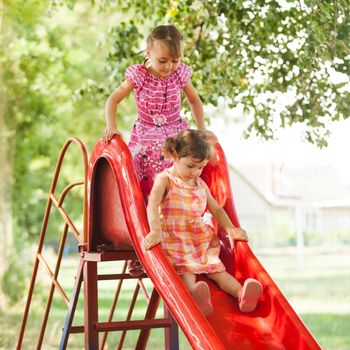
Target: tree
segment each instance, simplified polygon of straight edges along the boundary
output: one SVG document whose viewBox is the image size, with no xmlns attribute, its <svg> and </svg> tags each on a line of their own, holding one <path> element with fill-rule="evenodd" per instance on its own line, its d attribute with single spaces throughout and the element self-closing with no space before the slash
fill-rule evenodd
<svg viewBox="0 0 350 350">
<path fill-rule="evenodd" d="M 58 10 L 49 13 L 46 1 L 36 0 L 21 1 L 11 0 L 0 3 L 1 42 L 0 47 L 0 165 L 0 250 L 0 280 L 12 256 L 32 242 L 37 242 L 54 167 L 60 150 L 66 139 L 71 136 L 78 136 L 91 146 L 103 129 L 103 108 L 88 98 L 75 103 L 73 98 L 75 91 L 87 77 L 86 71 L 98 77 L 103 71 L 93 64 L 94 60 L 87 54 L 82 55 L 81 45 L 86 45 L 86 50 L 96 54 L 95 41 L 91 43 L 88 31 L 73 16 L 63 19 Z M 63 173 L 63 181 L 82 178 L 80 162 L 71 161 L 72 166 Z M 49 233 L 52 239 L 58 239 L 62 229 L 60 221 L 50 220 Z M 82 214 L 82 206 L 77 207 L 73 202 L 70 209 L 79 218 Z M 75 10 L 75 16 L 83 16 L 85 8 Z M 14 279 L 17 271 L 9 271 Z M 97 133 L 90 127 L 97 124 Z M 17 259 L 24 258 L 22 253 Z"/>
<path fill-rule="evenodd" d="M 103 125 L 103 108 L 87 98 L 75 103 L 73 98 L 76 90 L 87 76 L 86 71 L 98 77 L 103 71 L 93 64 L 94 58 L 99 59 L 95 44 L 88 32 L 74 16 L 86 16 L 89 21 L 87 13 L 91 7 L 83 7 L 76 9 L 75 14 L 69 17 L 47 7 L 47 2 L 43 0 L 29 0 L 25 2 L 17 0 L 1 1 L 0 10 L 1 37 L 0 54 L 0 103 L 0 163 L 0 243 L 1 249 L 0 260 L 0 280 L 11 259 L 19 251 L 32 242 L 37 242 L 54 167 L 60 150 L 66 139 L 71 136 L 78 136 L 91 146 L 101 132 Z M 69 169 L 65 168 L 60 187 L 68 180 L 76 180 L 75 176 L 82 178 L 82 164 L 74 160 L 72 156 Z M 61 221 L 50 220 L 49 236 L 57 240 L 62 229 Z M 71 212 L 79 219 L 82 215 L 82 206 L 69 203 Z M 18 263 L 24 257 L 22 253 L 17 258 L 17 266 L 27 265 L 23 262 Z M 13 281 L 18 271 L 9 271 Z M 93 55 L 83 54 L 82 46 Z M 97 133 L 90 127 L 97 124 Z M 17 298 L 22 295 L 17 291 Z"/>
<path fill-rule="evenodd" d="M 90 3 L 82 2 L 71 10 L 71 6 L 55 6 L 55 1 L 50 8 L 45 0 L 29 0 L 25 2 L 18 0 L 1 1 L 0 14 L 1 41 L 0 46 L 0 134 L 0 158 L 1 164 L 0 181 L 0 236 L 3 262 L 0 267 L 6 267 L 6 255 L 11 255 L 13 246 L 19 251 L 30 242 L 37 241 L 52 176 L 59 151 L 68 137 L 78 136 L 90 149 L 101 134 L 104 126 L 103 99 L 98 100 L 89 94 L 78 100 L 76 98 L 84 80 L 89 87 L 88 77 L 103 81 L 109 79 L 102 66 L 103 54 L 98 48 L 95 32 L 104 32 L 110 15 L 98 13 Z M 69 155 L 70 167 L 64 167 L 61 179 L 62 183 L 82 178 L 82 167 L 77 154 Z M 76 208 L 73 203 L 71 209 L 78 217 L 82 215 L 82 207 Z M 57 225 L 48 231 L 52 239 L 57 238 Z M 101 98 L 102 90 L 98 90 Z"/>
<path fill-rule="evenodd" d="M 0 278 L 3 274 L 6 266 L 5 262 L 6 256 L 6 248 L 11 246 L 13 237 L 12 228 L 12 212 L 11 203 L 12 205 L 11 195 L 8 190 L 9 180 L 8 182 L 9 175 L 9 171 L 11 167 L 9 163 L 8 154 L 9 152 L 7 147 L 5 127 L 5 113 L 6 97 L 2 88 L 3 84 L 2 71 L 2 67 L 0 64 L 0 162 L 2 169 L 0 173 L 0 237 L 2 237 L 2 241 L 0 255 Z M 1 3 L 0 6 L 0 33 L 3 34 L 3 8 Z M 2 293 L 0 289 L 0 298 Z M 2 306 L 0 302 L 0 304 L 0 309 Z"/>
<path fill-rule="evenodd" d="M 175 23 L 185 36 L 185 60 L 194 70 L 193 81 L 204 103 L 217 105 L 220 96 L 226 98 L 229 108 L 242 104 L 250 123 L 246 131 L 248 137 L 252 132 L 266 139 L 273 139 L 275 127 L 283 127 L 297 123 L 303 123 L 307 140 L 322 147 L 327 145 L 328 127 L 330 122 L 349 117 L 350 91 L 349 87 L 350 59 L 350 3 L 346 0 L 320 1 L 249 0 L 241 1 L 213 0 L 198 1 L 160 0 L 141 1 L 125 0 L 121 1 L 103 0 L 100 5 L 103 10 L 108 11 L 112 10 L 126 12 L 126 19 L 111 29 L 109 34 L 110 50 L 106 61 L 111 81 L 122 81 L 125 69 L 130 64 L 142 61 L 144 53 L 142 47 L 144 36 L 153 26 L 166 23 Z M 284 93 L 289 93 L 292 97 L 289 105 L 285 106 L 280 110 L 276 109 L 276 103 Z M 336 82 L 331 79 L 335 72 L 342 80 Z"/>
</svg>

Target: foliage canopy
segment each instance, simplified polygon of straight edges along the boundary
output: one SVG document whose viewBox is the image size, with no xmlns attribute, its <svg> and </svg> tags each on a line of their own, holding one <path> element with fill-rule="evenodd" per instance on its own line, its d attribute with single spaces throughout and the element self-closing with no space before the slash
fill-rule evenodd
<svg viewBox="0 0 350 350">
<path fill-rule="evenodd" d="M 328 128 L 330 122 L 349 117 L 350 91 L 349 87 L 350 59 L 350 3 L 346 0 L 321 1 L 249 0 L 242 1 L 210 0 L 201 1 L 157 0 L 140 1 L 126 0 L 121 1 L 105 0 L 99 4 L 103 11 L 121 11 L 126 13 L 126 19 L 112 27 L 109 36 L 110 48 L 107 58 L 107 65 L 111 82 L 122 81 L 126 67 L 132 63 L 142 61 L 145 35 L 153 26 L 166 23 L 174 23 L 185 36 L 185 61 L 194 69 L 193 81 L 204 103 L 217 105 L 220 97 L 225 97 L 230 108 L 242 104 L 250 121 L 247 131 L 247 136 L 252 132 L 266 139 L 273 138 L 276 127 L 283 127 L 297 123 L 303 123 L 306 139 L 321 147 L 327 145 Z M 277 106 L 285 93 L 290 100 L 282 106 Z"/>
<path fill-rule="evenodd" d="M 306 138 L 322 147 L 326 145 L 330 122 L 349 117 L 350 33 L 350 6 L 348 0 L 316 1 L 255 0 L 235 1 L 213 0 L 111 0 L 89 1 L 56 0 L 48 2 L 44 0 L 5 0 L 0 5 L 1 46 L 0 53 L 1 97 L 6 96 L 3 104 L 5 127 L 1 134 L 9 144 L 8 164 L 12 169 L 12 177 L 8 179 L 12 192 L 15 225 L 19 240 L 35 237 L 38 232 L 52 172 L 58 151 L 68 136 L 79 136 L 91 147 L 104 128 L 103 105 L 106 97 L 124 78 L 125 69 L 131 64 L 143 62 L 146 35 L 156 25 L 173 22 L 185 36 L 185 61 L 194 69 L 193 82 L 204 103 L 216 106 L 221 97 L 225 98 L 229 107 L 243 106 L 248 123 L 247 134 L 255 133 L 266 139 L 273 139 L 275 128 L 301 123 L 304 127 Z M 123 115 L 124 127 L 128 127 L 135 113 L 131 106 L 123 104 L 118 112 Z M 286 93 L 290 98 L 289 104 L 277 105 Z M 76 164 L 65 175 L 77 174 L 80 164 Z"/>
</svg>

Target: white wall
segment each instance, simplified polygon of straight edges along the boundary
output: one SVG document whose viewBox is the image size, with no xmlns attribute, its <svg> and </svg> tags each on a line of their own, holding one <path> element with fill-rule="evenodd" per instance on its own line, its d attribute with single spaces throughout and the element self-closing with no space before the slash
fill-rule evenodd
<svg viewBox="0 0 350 350">
<path fill-rule="evenodd" d="M 316 208 L 304 205 L 298 206 L 298 213 L 294 207 L 280 207 L 272 205 L 252 187 L 232 168 L 230 172 L 232 190 L 238 217 L 242 227 L 247 230 L 252 247 L 264 248 L 296 244 L 296 238 L 297 214 L 301 230 L 304 235 L 305 244 L 310 245 L 333 245 L 350 244 L 350 208 Z"/>
</svg>

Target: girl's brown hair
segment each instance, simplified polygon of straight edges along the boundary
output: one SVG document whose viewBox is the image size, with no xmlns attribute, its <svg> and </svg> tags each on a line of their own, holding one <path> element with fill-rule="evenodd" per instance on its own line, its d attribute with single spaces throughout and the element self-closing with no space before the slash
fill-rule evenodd
<svg viewBox="0 0 350 350">
<path fill-rule="evenodd" d="M 182 45 L 183 37 L 179 30 L 173 25 L 162 25 L 155 27 L 152 31 L 148 36 L 146 40 L 148 48 L 152 48 L 155 40 L 159 40 L 163 42 L 169 50 L 171 55 L 175 58 L 179 58 L 182 54 Z M 144 64 L 147 60 L 147 57 L 144 62 Z"/>
<path fill-rule="evenodd" d="M 206 131 L 204 130 L 187 129 L 178 133 L 176 137 L 171 137 L 167 138 L 163 146 L 163 152 L 166 157 L 169 158 L 176 156 L 177 158 L 190 157 L 199 161 L 208 160 L 212 157 L 213 153 L 213 148 L 211 142 L 208 140 Z"/>
</svg>

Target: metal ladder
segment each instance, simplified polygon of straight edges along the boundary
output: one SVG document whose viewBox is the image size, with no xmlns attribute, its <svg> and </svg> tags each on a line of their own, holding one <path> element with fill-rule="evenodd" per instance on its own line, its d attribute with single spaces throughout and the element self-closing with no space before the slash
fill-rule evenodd
<svg viewBox="0 0 350 350">
<path fill-rule="evenodd" d="M 155 318 L 160 302 L 160 297 L 157 291 L 153 287 L 150 297 L 142 280 L 148 277 L 144 274 L 136 278 L 126 273 L 127 261 L 137 258 L 134 250 L 112 250 L 102 245 L 95 251 L 87 251 L 87 180 L 88 158 L 86 148 L 78 138 L 71 138 L 66 141 L 59 155 L 51 185 L 42 226 L 26 303 L 16 348 L 17 350 L 21 349 L 37 277 L 39 264 L 42 264 L 51 280 L 51 282 L 36 348 L 42 349 L 46 329 L 55 289 L 57 289 L 68 308 L 59 349 L 67 349 L 69 335 L 73 333 L 84 333 L 85 339 L 85 349 L 104 349 L 109 331 L 121 331 L 118 342 L 117 349 L 122 349 L 127 331 L 136 329 L 140 330 L 135 349 L 145 349 L 149 338 L 151 329 L 156 328 L 164 328 L 165 348 L 171 350 L 179 349 L 178 332 L 178 327 L 166 306 L 164 306 L 164 318 L 159 319 Z M 59 282 L 58 278 L 67 236 L 69 229 L 74 233 L 79 248 L 80 260 L 71 297 L 70 300 Z M 72 143 L 77 145 L 81 152 L 84 170 L 83 180 L 72 183 L 65 187 L 59 196 L 54 195 L 66 152 Z M 54 269 L 51 269 L 47 260 L 42 253 L 52 206 L 58 210 L 64 221 L 64 226 L 62 231 Z M 107 322 L 98 322 L 98 284 L 99 280 L 118 280 L 114 297 Z M 71 218 L 63 207 L 66 196 L 75 186 L 83 186 L 83 229 L 81 234 Z M 112 321 L 121 292 L 124 279 L 138 279 L 125 321 Z M 121 273 L 98 275 L 98 264 L 110 261 L 124 261 Z M 84 326 L 72 326 L 82 283 L 84 287 Z M 139 320 L 132 320 L 132 314 L 141 288 L 147 302 L 147 309 L 143 319 Z M 99 345 L 99 334 L 103 332 L 101 343 Z"/>
</svg>

